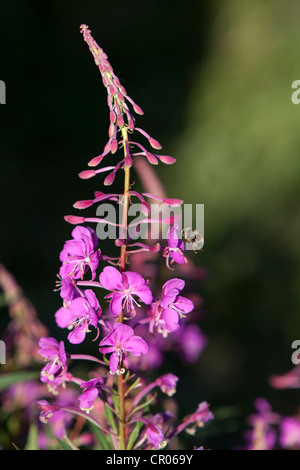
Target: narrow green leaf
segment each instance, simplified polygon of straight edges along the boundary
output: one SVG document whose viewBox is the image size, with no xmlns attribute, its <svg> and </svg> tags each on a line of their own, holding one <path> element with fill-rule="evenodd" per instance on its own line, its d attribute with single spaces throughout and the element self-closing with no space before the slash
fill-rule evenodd
<svg viewBox="0 0 300 470">
<path fill-rule="evenodd" d="M 141 409 L 145 408 L 145 411 L 149 404 L 151 404 L 156 398 L 156 394 L 154 394 L 150 399 L 131 410 L 128 417 L 131 417 L 133 414 Z"/>
<path fill-rule="evenodd" d="M 140 434 L 140 430 L 143 425 L 143 423 L 139 421 L 137 421 L 135 426 L 133 430 L 130 435 L 126 449 L 127 450 L 131 450 Z"/>
<path fill-rule="evenodd" d="M 134 383 L 128 388 L 125 394 L 125 396 L 129 396 L 128 395 L 130 392 L 131 391 L 139 386 L 140 378 L 138 377 Z"/>
<path fill-rule="evenodd" d="M 15 371 L 17 372 L 12 372 L 1 375 L 0 376 L 0 391 L 2 391 L 14 384 L 20 382 L 39 378 L 40 374 L 40 371 Z"/>
<path fill-rule="evenodd" d="M 119 396 L 116 392 L 116 394 L 113 394 L 112 396 L 114 408 L 115 409 L 117 414 L 119 414 Z"/>
<path fill-rule="evenodd" d="M 37 425 L 36 423 L 32 423 L 30 426 L 27 438 L 27 441 L 25 445 L 24 450 L 39 450 L 38 445 L 38 432 Z"/>
<path fill-rule="evenodd" d="M 97 427 L 105 433 L 109 434 L 109 431 L 104 428 L 94 417 L 78 408 L 74 407 L 61 407 L 61 410 L 64 411 L 68 412 L 73 413 L 84 418 L 88 421 L 92 423 L 93 425 Z"/>
<path fill-rule="evenodd" d="M 89 424 L 100 445 L 100 448 L 103 450 L 114 450 L 114 448 L 110 435 L 105 436 L 97 426 L 95 426 L 91 421 Z"/>
<path fill-rule="evenodd" d="M 74 449 L 70 443 L 69 439 L 63 438 L 63 440 L 59 439 L 56 437 L 57 440 L 63 450 L 74 450 Z"/>
<path fill-rule="evenodd" d="M 118 432 L 118 431 L 114 417 L 113 413 L 109 407 L 105 404 L 105 410 L 106 416 L 115 434 L 119 433 Z"/>
</svg>

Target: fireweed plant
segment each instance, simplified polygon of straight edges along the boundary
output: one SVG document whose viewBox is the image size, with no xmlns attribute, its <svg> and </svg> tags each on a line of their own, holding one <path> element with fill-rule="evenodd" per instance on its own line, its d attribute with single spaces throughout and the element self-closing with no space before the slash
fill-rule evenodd
<svg viewBox="0 0 300 470">
<path fill-rule="evenodd" d="M 95 191 L 94 198 L 75 202 L 74 207 L 81 210 L 106 201 L 122 207 L 122 219 L 118 223 L 97 217 L 67 215 L 64 220 L 75 226 L 71 239 L 66 241 L 60 254 L 59 291 L 64 305 L 54 314 L 58 327 L 68 330 L 66 341 L 58 341 L 52 337 L 42 337 L 39 342 L 39 353 L 46 362 L 41 371 L 41 380 L 55 396 L 55 402 L 38 400 L 41 421 L 46 423 L 62 411 L 77 415 L 80 424 L 87 420 L 103 448 L 120 450 L 164 448 L 171 441 L 177 443 L 177 435 L 186 429 L 192 433 L 214 417 L 206 401 L 201 402 L 195 411 L 178 424 L 170 410 L 152 413 L 152 406 L 157 404 L 157 396 L 161 393 L 171 397 L 175 392 L 179 378 L 171 373 L 167 373 L 147 383 L 147 367 L 151 370 L 151 364 L 163 341 L 168 342 L 171 335 L 186 337 L 187 350 L 192 343 L 198 351 L 202 339 L 194 332 L 186 330 L 186 319 L 194 309 L 193 301 L 184 295 L 185 280 L 172 276 L 159 288 L 140 273 L 144 263 L 138 256 L 150 254 L 161 255 L 171 273 L 175 264 L 184 265 L 189 261 L 184 253 L 184 244 L 180 238 L 175 217 L 163 217 L 158 220 L 147 218 L 147 224 L 170 224 L 166 246 L 148 239 L 145 243 L 137 242 L 128 236 L 130 206 L 136 198 L 140 203 L 142 213 L 147 217 L 150 213 L 150 202 L 155 200 L 171 207 L 180 206 L 184 201 L 132 190 L 131 173 L 134 157 L 145 158 L 151 165 L 175 163 L 175 158 L 155 153 L 161 149 L 161 144 L 142 129 L 136 126 L 134 114 L 143 115 L 142 109 L 131 99 L 115 74 L 106 55 L 93 38 L 87 25 L 81 25 L 81 31 L 99 69 L 107 94 L 109 113 L 109 139 L 102 154 L 92 159 L 88 164 L 90 168 L 80 173 L 80 178 L 87 179 L 106 172 L 104 187 L 112 185 L 117 174 L 123 172 L 124 186 L 122 194 Z M 101 249 L 96 231 L 84 223 L 109 224 L 119 228 L 119 237 L 114 241 L 120 256 L 105 256 Z M 86 341 L 87 337 L 99 342 L 99 357 L 88 354 L 69 354 L 67 343 L 78 345 Z M 72 361 L 88 361 L 96 366 L 88 379 L 74 376 L 69 368 Z M 78 387 L 77 406 L 60 405 L 59 396 L 71 383 Z M 107 304 L 100 306 L 98 295 L 101 291 Z M 106 166 L 101 166 L 104 159 L 110 160 Z M 115 158 L 119 153 L 123 154 L 116 163 Z M 147 151 L 143 141 L 152 149 Z M 143 143 L 138 142 L 140 136 Z"/>
</svg>

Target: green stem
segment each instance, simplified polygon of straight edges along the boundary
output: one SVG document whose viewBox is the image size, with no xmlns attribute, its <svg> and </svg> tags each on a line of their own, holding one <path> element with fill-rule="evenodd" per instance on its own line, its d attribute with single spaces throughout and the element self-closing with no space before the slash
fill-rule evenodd
<svg viewBox="0 0 300 470">
<path fill-rule="evenodd" d="M 119 419 L 120 417 L 119 426 L 119 440 L 120 450 L 124 450 L 126 449 L 125 438 L 125 405 L 124 388 L 124 384 L 123 375 L 120 374 L 118 377 L 118 381 L 119 403 Z"/>
<path fill-rule="evenodd" d="M 120 272 L 123 273 L 126 269 L 126 260 L 127 256 L 126 251 L 126 241 L 128 218 L 129 199 L 130 179 L 130 167 L 124 164 L 124 183 L 123 206 L 123 212 L 121 228 L 121 237 L 124 241 L 124 243 L 121 247 L 119 264 L 120 266 Z M 125 420 L 125 381 L 123 375 L 120 374 L 117 380 L 118 384 L 119 406 L 119 442 L 120 450 L 126 450 L 126 444 L 128 428 L 126 427 Z M 128 147 L 128 137 L 127 128 L 123 126 L 122 130 L 124 154 L 125 158 Z M 123 310 L 118 318 L 118 323 L 123 323 Z"/>
</svg>

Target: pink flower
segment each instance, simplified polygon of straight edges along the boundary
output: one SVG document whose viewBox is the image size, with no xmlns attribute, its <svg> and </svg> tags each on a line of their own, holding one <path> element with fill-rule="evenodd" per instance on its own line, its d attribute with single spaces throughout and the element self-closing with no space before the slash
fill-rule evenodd
<svg viewBox="0 0 300 470">
<path fill-rule="evenodd" d="M 100 254 L 100 250 L 96 250 L 98 244 L 98 240 L 95 232 L 91 228 L 87 227 L 77 226 L 72 232 L 73 239 L 65 242 L 63 249 L 60 254 L 60 260 L 62 263 L 59 273 L 62 279 L 66 277 L 70 277 L 74 279 L 82 279 L 88 268 L 90 268 L 92 275 L 92 279 L 94 279 L 96 274 L 96 270 L 98 266 Z"/>
<path fill-rule="evenodd" d="M 41 422 L 46 423 L 53 417 L 54 413 L 60 411 L 60 406 L 56 405 L 52 405 L 48 402 L 45 400 L 40 400 L 36 402 L 38 406 L 41 411 L 39 418 Z"/>
<path fill-rule="evenodd" d="M 149 442 L 153 445 L 156 450 L 163 448 L 166 444 L 164 440 L 164 435 L 162 431 L 159 427 L 148 421 L 147 426 L 147 438 Z"/>
<path fill-rule="evenodd" d="M 166 442 L 164 439 L 164 434 L 160 427 L 158 426 L 148 419 L 141 417 L 138 418 L 135 418 L 139 421 L 143 422 L 146 426 L 146 437 L 149 442 L 153 445 L 156 450 L 160 449 L 166 446 Z"/>
<path fill-rule="evenodd" d="M 282 447 L 287 448 L 291 448 L 300 447 L 300 421 L 292 417 L 284 417 L 280 424 L 280 443 Z"/>
<path fill-rule="evenodd" d="M 280 420 L 280 415 L 277 413 L 273 412 L 272 408 L 270 404 L 266 399 L 262 397 L 258 397 L 255 401 L 255 407 L 257 411 L 257 413 L 252 415 L 249 417 L 249 421 L 250 425 L 255 426 L 258 420 L 259 421 L 263 423 L 267 426 L 271 424 L 277 424 Z"/>
<path fill-rule="evenodd" d="M 55 284 L 59 287 L 55 290 L 60 290 L 60 295 L 64 302 L 69 302 L 75 298 L 81 296 L 76 288 L 76 286 L 75 282 L 72 278 L 68 277 L 64 277 L 66 278 L 60 278 Z"/>
<path fill-rule="evenodd" d="M 68 340 L 73 344 L 78 344 L 84 341 L 86 333 L 90 332 L 90 324 L 98 330 L 98 323 L 102 311 L 98 301 L 93 291 L 89 289 L 84 291 L 85 297 L 78 297 L 66 304 L 66 306 L 62 307 L 56 312 L 55 316 L 58 327 L 72 329 L 68 336 Z"/>
<path fill-rule="evenodd" d="M 170 269 L 170 257 L 171 259 L 171 264 L 175 262 L 179 264 L 183 264 L 187 262 L 187 260 L 183 253 L 184 251 L 184 241 L 179 239 L 177 235 L 179 228 L 178 224 L 174 224 L 170 229 L 168 235 L 168 247 L 164 248 L 163 256 L 167 259 L 166 263 L 168 268 Z"/>
<path fill-rule="evenodd" d="M 161 300 L 158 300 L 152 304 L 149 310 L 150 320 L 150 332 L 155 325 L 161 334 L 166 337 L 169 333 L 178 329 L 179 325 L 179 319 L 185 317 L 185 315 L 193 310 L 194 306 L 193 302 L 191 300 L 179 295 L 180 291 L 184 288 L 185 283 L 182 279 L 174 278 L 168 281 L 164 284 L 162 289 Z"/>
<path fill-rule="evenodd" d="M 200 353 L 204 350 L 207 345 L 207 339 L 199 326 L 195 324 L 185 324 L 181 328 L 175 331 L 172 337 L 176 344 L 179 353 L 181 358 L 187 362 L 191 363 L 196 361 L 198 358 Z"/>
<path fill-rule="evenodd" d="M 58 342 L 55 338 L 49 337 L 50 338 L 42 337 L 39 342 L 40 350 L 39 348 L 38 353 L 47 360 L 47 365 L 42 369 L 41 374 L 41 382 L 50 384 L 53 389 L 57 386 L 62 384 L 65 381 L 67 368 L 66 360 L 67 360 L 65 349 L 63 341 Z"/>
<path fill-rule="evenodd" d="M 80 402 L 80 409 L 85 411 L 88 413 L 92 410 L 94 406 L 94 402 L 98 396 L 99 390 L 104 383 L 104 379 L 100 377 L 98 377 L 82 383 L 80 385 L 82 389 L 83 387 L 83 392 L 82 394 L 78 396 L 78 398 Z"/>
<path fill-rule="evenodd" d="M 182 296 L 178 295 L 185 285 L 184 281 L 180 279 L 175 278 L 168 281 L 163 285 L 160 306 L 164 309 L 162 314 L 167 327 L 169 330 L 173 331 L 178 323 L 179 318 L 183 318 L 186 314 L 192 311 L 194 307 L 194 305 L 192 301 Z"/>
<path fill-rule="evenodd" d="M 111 298 L 110 305 L 110 311 L 114 316 L 118 316 L 122 311 L 125 308 L 127 312 L 132 316 L 136 315 L 134 304 L 139 305 L 133 296 L 137 296 L 140 300 L 146 304 L 150 304 L 153 298 L 151 291 L 143 277 L 139 274 L 131 271 L 127 271 L 121 274 L 116 268 L 107 265 L 103 270 L 99 277 L 101 285 L 106 289 L 112 291 L 112 293 L 107 295 L 106 298 Z"/>
<path fill-rule="evenodd" d="M 214 419 L 214 415 L 213 414 L 209 409 L 209 404 L 205 401 L 204 401 L 200 403 L 199 402 L 196 412 L 192 414 L 189 418 L 189 421 L 197 423 L 198 426 L 201 427 L 207 422 L 210 420 Z"/>
<path fill-rule="evenodd" d="M 167 373 L 157 379 L 156 380 L 157 385 L 159 386 L 163 393 L 165 393 L 169 396 L 175 395 L 176 391 L 176 386 L 177 382 L 179 379 L 178 377 L 171 373 Z"/>
<path fill-rule="evenodd" d="M 110 372 L 119 374 L 125 372 L 123 365 L 128 369 L 128 361 L 125 352 L 129 352 L 137 356 L 147 353 L 148 349 L 147 343 L 139 336 L 135 336 L 132 328 L 127 325 L 117 323 L 114 324 L 112 332 L 101 341 L 99 345 L 100 347 L 100 352 L 104 353 L 112 353 L 110 357 Z"/>
</svg>

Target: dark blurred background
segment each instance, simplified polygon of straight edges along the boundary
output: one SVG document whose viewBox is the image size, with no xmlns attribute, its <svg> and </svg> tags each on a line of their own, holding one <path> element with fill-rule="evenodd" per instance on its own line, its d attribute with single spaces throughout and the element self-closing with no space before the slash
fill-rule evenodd
<svg viewBox="0 0 300 470">
<path fill-rule="evenodd" d="M 291 103 L 291 83 L 300 78 L 300 3 L 296 0 L 271 0 L 246 2 L 209 0 L 103 1 L 9 1 L 2 0 L 0 10 L 0 79 L 6 82 L 8 103 L 0 108 L 1 199 L 0 260 L 14 275 L 39 312 L 40 318 L 56 333 L 53 314 L 60 306 L 59 296 L 52 292 L 59 267 L 58 255 L 72 228 L 63 219 L 64 214 L 77 213 L 71 206 L 76 200 L 89 198 L 95 189 L 95 180 L 81 181 L 77 176 L 91 158 L 101 153 L 107 139 L 108 117 L 106 94 L 97 68 L 79 31 L 80 23 L 89 24 L 94 37 L 107 54 L 116 73 L 132 98 L 142 107 L 146 114 L 137 122 L 163 144 L 163 152 L 178 158 L 173 167 L 159 166 L 157 170 L 170 196 L 184 199 L 186 203 L 205 203 L 205 247 L 193 259 L 207 271 L 207 277 L 197 287 L 202 298 L 205 318 L 201 325 L 208 338 L 208 346 L 196 364 L 183 369 L 174 361 L 173 368 L 182 376 L 178 396 L 184 412 L 193 412 L 199 401 L 207 399 L 216 413 L 216 423 L 201 435 L 205 443 L 213 448 L 230 448 L 242 442 L 246 418 L 252 411 L 255 398 L 263 395 L 279 413 L 295 413 L 300 402 L 298 391 L 279 391 L 271 388 L 268 381 L 270 375 L 291 370 L 291 342 L 300 337 L 300 250 L 299 246 L 300 218 L 300 107 Z M 186 446 L 194 445 L 191 437 Z"/>
</svg>

